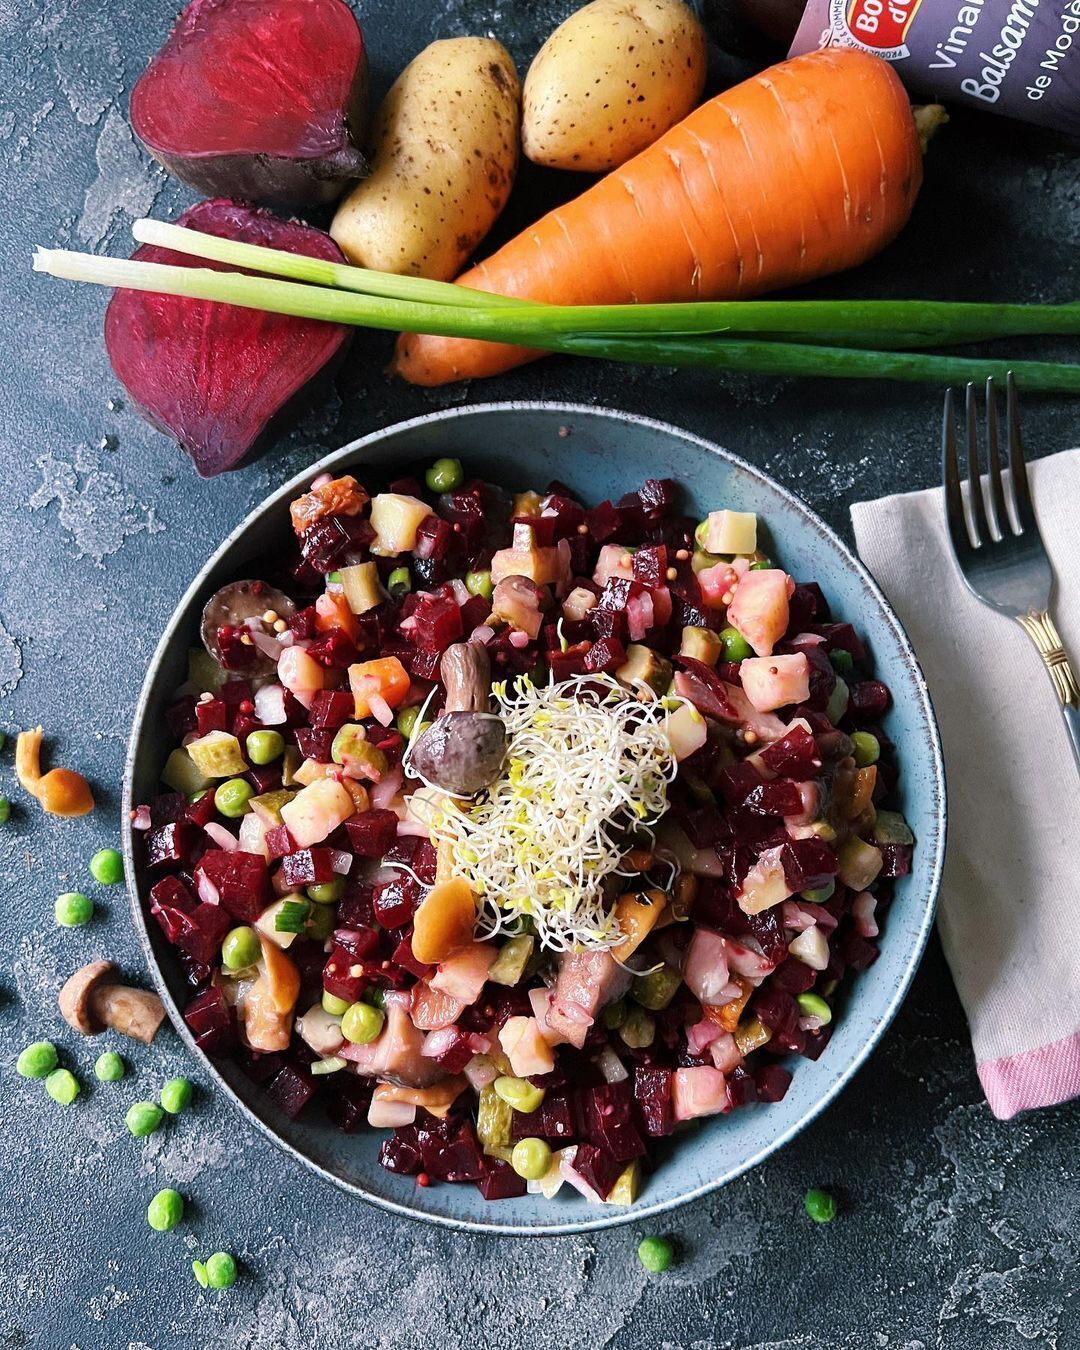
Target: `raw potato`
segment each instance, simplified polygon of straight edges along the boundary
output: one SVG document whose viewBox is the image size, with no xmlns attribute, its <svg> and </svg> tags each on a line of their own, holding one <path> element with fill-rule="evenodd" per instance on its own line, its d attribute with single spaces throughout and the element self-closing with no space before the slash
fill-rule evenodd
<svg viewBox="0 0 1080 1350">
<path fill-rule="evenodd" d="M 373 170 L 339 205 L 329 233 L 353 264 L 389 272 L 441 280 L 454 278 L 502 211 L 514 180 L 519 156 L 520 84 L 511 57 L 501 44 L 489 38 L 467 37 L 433 42 L 408 65 L 390 90 L 375 120 Z"/>
<path fill-rule="evenodd" d="M 683 0 L 594 0 L 562 23 L 547 40 L 528 71 L 524 88 L 523 149 L 532 162 L 550 167 L 593 172 L 608 172 L 651 144 L 693 110 L 702 92 L 706 71 L 706 37 L 700 21 Z"/>
</svg>

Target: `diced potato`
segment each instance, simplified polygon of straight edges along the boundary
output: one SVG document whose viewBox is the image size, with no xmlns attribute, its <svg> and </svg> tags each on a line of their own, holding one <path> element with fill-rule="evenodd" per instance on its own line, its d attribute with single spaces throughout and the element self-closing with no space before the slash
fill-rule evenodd
<svg viewBox="0 0 1080 1350">
<path fill-rule="evenodd" d="M 227 778 L 246 773 L 249 767 L 244 758 L 238 739 L 232 734 L 222 731 L 213 731 L 187 744 L 186 750 L 197 770 L 208 779 Z"/>
<path fill-rule="evenodd" d="M 801 961 L 816 971 L 822 971 L 827 968 L 829 961 L 829 948 L 827 939 L 823 931 L 818 925 L 814 924 L 797 935 L 788 948 L 790 955 Z"/>
<path fill-rule="evenodd" d="M 282 781 L 283 787 L 290 787 L 295 780 L 295 775 L 303 761 L 303 757 L 297 746 L 291 745 L 286 745 L 282 760 Z"/>
<path fill-rule="evenodd" d="M 273 903 L 261 912 L 254 925 L 264 940 L 283 950 L 291 946 L 299 935 L 293 932 L 277 931 L 275 926 L 277 918 L 283 907 L 289 901 L 308 903 L 305 896 L 299 893 L 292 893 Z"/>
<path fill-rule="evenodd" d="M 510 576 L 523 576 L 539 585 L 555 584 L 559 580 L 562 564 L 558 547 L 537 547 L 533 545 L 520 548 L 515 545 L 511 548 L 497 551 L 493 556 L 491 566 L 492 581 L 496 584 Z M 530 538 L 533 531 L 529 530 Z"/>
<path fill-rule="evenodd" d="M 562 612 L 565 618 L 571 621 L 580 621 L 586 617 L 587 613 L 597 606 L 597 598 L 592 591 L 582 587 L 574 587 L 562 602 Z"/>
<path fill-rule="evenodd" d="M 185 749 L 176 747 L 170 754 L 161 776 L 163 783 L 172 790 L 190 796 L 208 788 L 212 779 L 203 773 Z"/>
<path fill-rule="evenodd" d="M 535 940 L 531 935 L 521 935 L 507 940 L 500 949 L 498 956 L 488 973 L 488 981 L 506 986 L 513 986 L 520 982 L 533 952 Z"/>
<path fill-rule="evenodd" d="M 689 701 L 683 701 L 667 718 L 667 731 L 672 750 L 677 761 L 681 761 L 689 757 L 704 745 L 708 735 L 707 724 L 703 715 Z"/>
<path fill-rule="evenodd" d="M 354 615 L 360 615 L 379 605 L 383 599 L 376 563 L 369 561 L 345 567 L 340 569 L 341 582 L 346 602 Z"/>
<path fill-rule="evenodd" d="M 759 712 L 769 712 L 788 705 L 804 703 L 809 697 L 810 668 L 808 659 L 803 652 L 792 654 L 747 658 L 740 663 L 739 674 L 743 689 L 752 706 Z"/>
<path fill-rule="evenodd" d="M 700 547 L 712 554 L 749 555 L 757 551 L 757 518 L 754 512 L 740 512 L 725 509 L 711 512 L 698 528 L 695 538 Z"/>
<path fill-rule="evenodd" d="M 322 841 L 354 814 L 353 800 L 347 790 L 338 782 L 332 779 L 324 778 L 306 786 L 290 801 L 281 808 L 282 820 L 299 849 L 307 848 Z"/>
<path fill-rule="evenodd" d="M 370 521 L 376 532 L 376 538 L 371 545 L 371 552 L 377 556 L 394 556 L 415 549 L 418 526 L 434 511 L 428 504 L 412 496 L 394 493 L 383 493 L 375 496 L 371 501 Z"/>
<path fill-rule="evenodd" d="M 718 634 L 709 629 L 698 626 L 685 626 L 682 631 L 682 637 L 679 655 L 698 660 L 712 668 L 717 664 L 722 648 L 722 644 Z"/>
<path fill-rule="evenodd" d="M 837 875 L 842 884 L 856 891 L 866 890 L 877 877 L 883 865 L 883 857 L 881 851 L 873 845 L 855 837 L 845 842 L 838 851 L 839 866 Z"/>
<path fill-rule="evenodd" d="M 641 1169 L 639 1160 L 635 1159 L 629 1163 L 617 1179 L 606 1198 L 604 1203 L 620 1206 L 627 1206 L 633 1204 L 639 1196 L 641 1181 Z"/>
</svg>

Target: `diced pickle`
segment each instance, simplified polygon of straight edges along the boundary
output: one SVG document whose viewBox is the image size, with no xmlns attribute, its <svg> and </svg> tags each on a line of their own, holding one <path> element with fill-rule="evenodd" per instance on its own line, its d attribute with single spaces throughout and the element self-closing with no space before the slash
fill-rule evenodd
<svg viewBox="0 0 1080 1350">
<path fill-rule="evenodd" d="M 741 1054 L 745 1056 L 767 1043 L 771 1039 L 772 1031 L 757 1018 L 752 1018 L 737 1027 L 734 1033 L 734 1039 L 737 1047 Z"/>
<path fill-rule="evenodd" d="M 512 1148 L 512 1130 L 513 1108 L 495 1090 L 493 1084 L 487 1084 L 480 1091 L 477 1112 L 477 1135 L 487 1155 L 494 1156 L 492 1149 Z"/>
<path fill-rule="evenodd" d="M 185 749 L 198 770 L 209 779 L 228 778 L 246 773 L 248 768 L 238 740 L 235 736 L 223 731 L 214 731 L 189 743 Z"/>
<path fill-rule="evenodd" d="M 671 663 L 647 646 L 631 643 L 627 648 L 627 661 L 614 673 L 620 683 L 635 689 L 648 689 L 657 694 L 663 694 L 671 683 L 673 671 Z"/>
<path fill-rule="evenodd" d="M 283 788 L 255 796 L 249 799 L 249 805 L 251 809 L 260 820 L 271 826 L 278 826 L 282 823 L 281 808 L 296 796 L 296 791 Z"/>
<path fill-rule="evenodd" d="M 722 649 L 722 642 L 718 635 L 710 629 L 697 626 L 684 626 L 682 632 L 682 637 L 679 655 L 698 660 L 711 667 L 716 665 Z"/>
<path fill-rule="evenodd" d="M 345 724 L 336 732 L 331 749 L 331 757 L 335 763 L 343 765 L 351 775 L 367 776 L 377 781 L 387 770 L 387 759 L 385 753 L 374 746 L 367 740 L 364 728 L 356 724 Z"/>
<path fill-rule="evenodd" d="M 875 842 L 882 844 L 891 844 L 910 845 L 914 843 L 914 837 L 902 813 L 878 809 L 873 834 Z"/>
<path fill-rule="evenodd" d="M 605 1202 L 612 1205 L 625 1206 L 633 1204 L 639 1196 L 641 1181 L 641 1170 L 639 1160 L 635 1159 L 629 1163 L 616 1180 L 611 1190 L 607 1196 Z"/>
<path fill-rule="evenodd" d="M 174 791 L 190 796 L 204 790 L 210 785 L 211 779 L 201 772 L 185 749 L 178 748 L 173 750 L 169 756 L 161 777 L 166 786 Z"/>
<path fill-rule="evenodd" d="M 511 938 L 501 947 L 498 955 L 487 976 L 489 982 L 512 987 L 520 982 L 533 952 L 535 942 L 533 936 L 523 935 Z"/>
<path fill-rule="evenodd" d="M 284 787 L 289 787 L 296 781 L 295 776 L 303 761 L 303 756 L 296 745 L 286 745 L 282 760 L 282 782 Z"/>
<path fill-rule="evenodd" d="M 625 999 L 619 999 L 603 1008 L 601 1015 L 601 1019 L 605 1027 L 610 1030 L 617 1030 L 623 1023 L 627 1014 L 627 1007 Z"/>
<path fill-rule="evenodd" d="M 207 691 L 216 693 L 230 677 L 217 661 L 203 648 L 189 648 L 188 657 L 188 685 L 195 691 L 199 693 Z"/>
<path fill-rule="evenodd" d="M 635 979 L 632 988 L 632 997 L 638 1004 L 652 1011 L 663 1010 L 670 1005 L 682 981 L 680 973 L 671 966 L 666 965 Z"/>
</svg>

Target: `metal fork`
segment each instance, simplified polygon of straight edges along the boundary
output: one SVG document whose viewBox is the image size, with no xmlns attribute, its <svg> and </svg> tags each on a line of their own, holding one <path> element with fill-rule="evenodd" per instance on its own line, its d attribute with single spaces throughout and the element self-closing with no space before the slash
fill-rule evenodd
<svg viewBox="0 0 1080 1350">
<path fill-rule="evenodd" d="M 1008 478 L 1003 475 L 999 454 L 998 417 L 993 378 L 986 379 L 986 437 L 987 483 L 983 483 L 979 444 L 977 402 L 974 384 L 967 384 L 965 400 L 966 486 L 967 508 L 958 463 L 953 390 L 945 394 L 942 450 L 946 517 L 955 562 L 968 589 L 980 602 L 1017 621 L 1033 641 L 1050 674 L 1062 708 L 1078 769 L 1080 765 L 1080 687 L 1049 611 L 1055 576 L 1041 537 L 1031 500 L 1019 424 L 1019 410 L 1014 378 L 1007 376 L 1006 399 Z"/>
</svg>

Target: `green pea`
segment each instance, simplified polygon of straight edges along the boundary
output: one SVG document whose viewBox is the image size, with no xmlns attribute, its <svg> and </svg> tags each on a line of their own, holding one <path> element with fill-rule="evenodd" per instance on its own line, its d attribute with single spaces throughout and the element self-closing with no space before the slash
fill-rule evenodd
<svg viewBox="0 0 1080 1350">
<path fill-rule="evenodd" d="M 324 989 L 322 994 L 321 1005 L 325 1012 L 334 1017 L 343 1016 L 350 1006 L 347 1000 L 340 999 Z"/>
<path fill-rule="evenodd" d="M 464 471 L 460 460 L 446 457 L 438 459 L 427 471 L 425 477 L 426 484 L 429 490 L 435 493 L 451 492 L 460 487 L 464 480 Z"/>
<path fill-rule="evenodd" d="M 490 600 L 493 594 L 494 586 L 491 570 L 467 571 L 465 578 L 466 588 L 471 595 L 481 597 L 486 600 Z"/>
<path fill-rule="evenodd" d="M 179 1114 L 190 1105 L 193 1095 L 193 1086 L 189 1079 L 182 1077 L 177 1077 L 167 1081 L 162 1088 L 160 1096 L 161 1106 L 171 1115 Z"/>
<path fill-rule="evenodd" d="M 551 1165 L 552 1153 L 550 1146 L 543 1140 L 538 1138 L 525 1138 L 517 1142 L 512 1150 L 511 1163 L 513 1169 L 519 1176 L 528 1181 L 537 1181 L 547 1173 Z"/>
<path fill-rule="evenodd" d="M 362 1001 L 351 1004 L 342 1017 L 341 1031 L 347 1040 L 354 1044 L 367 1044 L 375 1040 L 381 1032 L 385 1021 L 385 1014 L 380 1010 Z"/>
<path fill-rule="evenodd" d="M 181 1222 L 184 1212 L 184 1204 L 182 1196 L 175 1189 L 163 1189 L 152 1198 L 147 1209 L 147 1222 L 152 1229 L 159 1232 L 170 1231 Z"/>
<path fill-rule="evenodd" d="M 45 1078 L 57 1067 L 58 1055 L 55 1045 L 48 1041 L 39 1041 L 29 1045 L 20 1053 L 16 1065 L 17 1073 L 25 1078 L 36 1079 Z"/>
<path fill-rule="evenodd" d="M 198 1260 L 192 1260 L 192 1269 L 197 1281 L 202 1288 L 208 1288 L 209 1282 L 205 1263 Z"/>
<path fill-rule="evenodd" d="M 82 893 L 72 892 L 62 894 L 57 897 L 54 908 L 56 922 L 63 927 L 79 927 L 89 922 L 93 915 L 94 909 L 93 901 Z"/>
<path fill-rule="evenodd" d="M 146 1137 L 155 1131 L 161 1123 L 163 1116 L 163 1111 L 156 1103 L 141 1101 L 133 1104 L 128 1110 L 125 1116 L 125 1122 L 132 1135 L 137 1138 Z"/>
<path fill-rule="evenodd" d="M 239 970 L 255 964 L 261 956 L 261 946 L 257 933 L 250 926 L 239 926 L 229 931 L 222 943 L 222 962 L 230 970 Z"/>
<path fill-rule="evenodd" d="M 804 1201 L 805 1210 L 809 1217 L 816 1223 L 829 1223 L 837 1214 L 837 1205 L 835 1199 L 831 1194 L 821 1189 L 813 1188 L 807 1192 Z"/>
<path fill-rule="evenodd" d="M 410 739 L 420 714 L 420 708 L 417 706 L 400 709 L 396 717 L 396 728 L 405 739 Z"/>
<path fill-rule="evenodd" d="M 652 1273 L 661 1273 L 667 1270 L 672 1264 L 674 1252 L 671 1242 L 664 1238 L 655 1236 L 649 1236 L 641 1240 L 638 1247 L 638 1257 L 643 1267 Z"/>
<path fill-rule="evenodd" d="M 819 1019 L 822 1026 L 829 1024 L 832 1019 L 832 1010 L 826 1001 L 817 994 L 808 992 L 797 995 L 796 1001 L 803 1015 Z"/>
<path fill-rule="evenodd" d="M 336 911 L 331 905 L 313 905 L 308 917 L 305 930 L 305 936 L 318 941 L 324 941 L 329 937 L 336 927 Z"/>
<path fill-rule="evenodd" d="M 106 1082 L 120 1081 L 125 1075 L 126 1069 L 122 1058 L 116 1051 L 110 1051 L 100 1054 L 95 1063 L 95 1074 L 99 1081 Z"/>
<path fill-rule="evenodd" d="M 722 644 L 721 653 L 722 659 L 727 662 L 735 662 L 750 658 L 754 655 L 753 650 L 750 645 L 738 630 L 733 627 L 729 626 L 722 629 L 719 635 Z"/>
<path fill-rule="evenodd" d="M 224 1252 L 216 1252 L 208 1258 L 205 1264 L 206 1275 L 209 1286 L 216 1289 L 223 1289 L 231 1287 L 237 1278 L 237 1267 L 235 1259 L 231 1254 Z"/>
<path fill-rule="evenodd" d="M 124 879 L 124 869 L 122 857 L 118 850 L 111 848 L 105 848 L 96 852 L 90 860 L 89 867 L 91 875 L 96 882 L 103 885 L 113 885 L 121 883 Z"/>
<path fill-rule="evenodd" d="M 0 824 L 6 823 L 9 820 L 11 812 L 11 805 L 9 799 L 4 796 L 0 796 Z"/>
<path fill-rule="evenodd" d="M 836 880 L 830 879 L 825 885 L 819 888 L 805 890 L 800 893 L 802 898 L 812 903 L 823 903 L 829 900 L 835 892 Z"/>
<path fill-rule="evenodd" d="M 246 745 L 248 758 L 254 764 L 260 766 L 269 765 L 284 753 L 285 743 L 283 736 L 275 730 L 261 729 L 252 732 L 247 736 Z"/>
<path fill-rule="evenodd" d="M 853 753 L 857 767 L 869 767 L 878 761 L 880 754 L 880 743 L 873 734 L 863 731 L 856 731 L 852 733 Z"/>
<path fill-rule="evenodd" d="M 853 669 L 854 665 L 853 657 L 847 650 L 838 648 L 829 653 L 829 659 L 834 669 L 839 673 L 843 674 L 849 672 Z"/>
<path fill-rule="evenodd" d="M 493 1087 L 497 1095 L 514 1109 L 524 1114 L 530 1114 L 536 1111 L 544 1100 L 545 1089 L 534 1085 L 525 1079 L 511 1076 L 502 1076 L 494 1080 Z"/>
<path fill-rule="evenodd" d="M 385 1010 L 385 992 L 383 988 L 376 986 L 367 990 L 364 996 L 364 1001 L 379 1010 Z"/>
<path fill-rule="evenodd" d="M 387 579 L 387 589 L 392 597 L 399 597 L 411 591 L 411 577 L 408 567 L 402 566 L 392 570 Z"/>
<path fill-rule="evenodd" d="M 306 893 L 309 899 L 319 904 L 331 904 L 339 902 L 344 894 L 346 886 L 345 878 L 341 876 L 335 876 L 330 882 L 310 885 L 306 889 Z"/>
<path fill-rule="evenodd" d="M 74 1102 L 80 1091 L 80 1086 L 74 1075 L 67 1068 L 55 1068 L 45 1078 L 45 1087 L 49 1096 L 60 1105 L 67 1106 Z"/>
<path fill-rule="evenodd" d="M 217 810 L 223 815 L 229 818 L 239 818 L 248 812 L 250 798 L 254 795 L 252 786 L 243 779 L 233 778 L 219 785 L 214 794 L 214 803 Z"/>
</svg>

